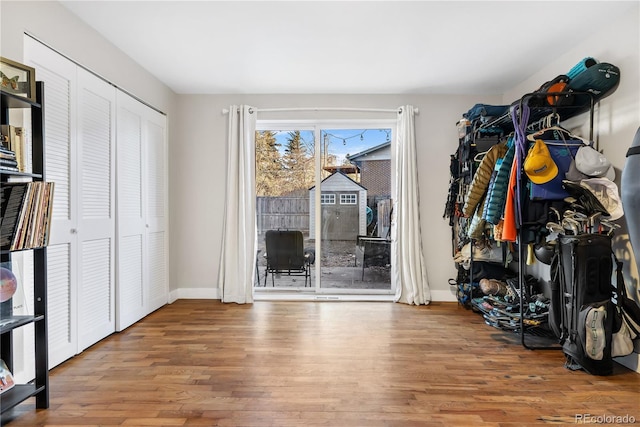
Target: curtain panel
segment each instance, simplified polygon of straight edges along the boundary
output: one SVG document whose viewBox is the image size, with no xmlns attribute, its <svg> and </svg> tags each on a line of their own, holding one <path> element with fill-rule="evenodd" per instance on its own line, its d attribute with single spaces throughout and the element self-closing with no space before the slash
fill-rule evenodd
<svg viewBox="0 0 640 427">
<path fill-rule="evenodd" d="M 397 132 L 395 152 L 395 170 L 396 200 L 394 204 L 394 222 L 392 226 L 392 279 L 396 286 L 395 302 L 419 305 L 430 303 L 431 298 L 430 289 L 428 283 L 426 265 L 422 249 L 422 244 L 419 205 L 418 169 L 417 165 L 415 127 L 415 111 L 413 106 L 407 105 L 400 108 L 397 115 Z"/>
<path fill-rule="evenodd" d="M 218 282 L 221 289 L 222 302 L 232 302 L 241 304 L 253 302 L 253 285 L 256 263 L 256 253 L 255 178 L 255 143 L 256 109 L 245 105 L 233 105 L 229 107 L 228 122 L 227 161 L 227 181 L 225 197 L 225 209 L 223 223 L 223 234 Z"/>
</svg>

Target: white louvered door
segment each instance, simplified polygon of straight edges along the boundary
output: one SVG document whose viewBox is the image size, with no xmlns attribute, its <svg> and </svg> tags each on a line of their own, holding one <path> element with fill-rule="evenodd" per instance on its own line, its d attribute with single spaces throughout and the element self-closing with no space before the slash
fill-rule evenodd
<svg viewBox="0 0 640 427">
<path fill-rule="evenodd" d="M 166 154 L 165 117 L 126 94 L 118 91 L 117 102 L 117 188 L 118 223 L 117 227 L 118 245 L 118 299 L 117 330 L 122 330 L 168 302 L 167 264 L 166 255 Z"/>
<path fill-rule="evenodd" d="M 77 161 L 76 114 L 76 90 L 77 66 L 50 49 L 26 37 L 25 42 L 25 58 L 27 63 L 37 69 L 37 79 L 44 82 L 45 103 L 44 108 L 45 148 L 45 162 L 46 180 L 55 182 L 50 240 L 47 252 L 47 303 L 49 367 L 53 367 L 78 353 L 77 326 L 77 265 L 77 219 L 76 207 L 78 203 L 75 178 Z"/>
<path fill-rule="evenodd" d="M 48 298 L 49 366 L 54 367 L 115 331 L 115 176 L 115 88 L 32 38 L 25 37 L 25 57 L 37 70 L 37 79 L 45 82 L 45 168 L 47 181 L 55 181 L 52 227 L 47 260 Z"/>
<path fill-rule="evenodd" d="M 117 92 L 117 165 L 118 183 L 117 187 L 118 227 L 118 299 L 117 329 L 121 331 L 146 315 L 143 262 L 144 221 L 142 208 L 143 194 L 142 178 L 144 173 L 142 169 L 143 147 L 143 140 L 142 131 L 143 119 L 139 111 L 138 102 L 123 93 Z"/>
<path fill-rule="evenodd" d="M 79 349 L 83 350 L 115 331 L 115 278 L 114 274 L 115 236 L 115 177 L 115 89 L 107 83 L 82 69 L 78 69 L 77 91 L 78 117 L 78 213 L 77 237 L 78 241 L 78 329 Z"/>
<path fill-rule="evenodd" d="M 51 231 L 47 256 L 47 326 L 49 334 L 49 367 L 51 368 L 77 354 L 78 347 L 77 334 L 77 283 L 75 279 L 78 267 L 76 242 L 77 218 L 75 211 L 77 204 L 77 193 L 74 189 L 75 182 L 76 146 L 76 105 L 73 101 L 76 96 L 75 85 L 77 69 L 75 65 L 45 46 L 25 38 L 25 56 L 27 63 L 38 70 L 37 79 L 44 82 L 44 92 L 45 162 L 46 180 L 55 182 L 53 201 Z"/>
<path fill-rule="evenodd" d="M 166 202 L 166 167 L 165 116 L 147 108 L 146 117 L 146 155 L 145 159 L 146 181 L 146 221 L 147 269 L 149 281 L 148 287 L 149 291 L 148 306 L 149 313 L 168 303 L 167 258 L 166 213 L 167 209 Z"/>
</svg>

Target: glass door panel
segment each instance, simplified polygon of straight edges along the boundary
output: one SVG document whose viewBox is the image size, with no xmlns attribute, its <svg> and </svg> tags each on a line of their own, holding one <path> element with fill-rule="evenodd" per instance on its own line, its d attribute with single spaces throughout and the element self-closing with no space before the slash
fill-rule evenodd
<svg viewBox="0 0 640 427">
<path fill-rule="evenodd" d="M 390 237 L 388 232 L 390 225 L 391 173 L 391 129 L 344 129 L 323 129 L 320 134 L 321 146 L 320 161 L 321 165 L 320 202 L 321 232 L 320 281 L 319 288 L 324 291 L 356 293 L 387 293 L 391 290 L 390 269 Z M 313 194 L 310 200 L 314 204 Z"/>
<path fill-rule="evenodd" d="M 258 246 L 255 285 L 256 292 L 273 292 L 371 294 L 388 294 L 393 292 L 390 276 L 391 158 L 392 129 L 388 128 L 364 127 L 323 127 L 316 123 L 306 127 L 286 126 L 278 123 L 260 126 L 256 134 L 256 217 Z M 301 251 L 306 266 L 301 266 L 298 257 Z"/>
<path fill-rule="evenodd" d="M 315 181 L 315 169 L 314 134 L 313 130 L 286 129 L 256 131 L 256 183 L 257 257 L 255 285 L 256 290 L 281 290 L 314 291 L 314 280 L 315 253 L 313 241 L 310 241 L 310 210 L 309 191 Z M 267 251 L 267 244 L 272 244 L 272 250 Z M 302 261 L 299 257 L 302 250 Z"/>
</svg>

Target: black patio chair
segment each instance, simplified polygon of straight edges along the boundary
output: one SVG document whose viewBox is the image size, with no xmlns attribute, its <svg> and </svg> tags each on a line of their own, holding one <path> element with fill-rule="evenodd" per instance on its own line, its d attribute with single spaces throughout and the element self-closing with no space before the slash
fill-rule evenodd
<svg viewBox="0 0 640 427">
<path fill-rule="evenodd" d="M 304 249 L 302 232 L 297 230 L 268 230 L 265 235 L 266 254 L 265 252 L 266 264 L 264 284 L 266 287 L 267 277 L 271 272 L 272 282 L 272 286 L 275 286 L 274 275 L 281 274 L 292 276 L 305 276 L 305 288 L 309 284 L 311 287 L 311 280 L 310 267 L 312 263 L 312 253 Z"/>
<path fill-rule="evenodd" d="M 364 280 L 364 276 L 365 268 L 371 266 L 388 267 L 391 263 L 391 240 L 386 238 L 358 235 L 357 238 L 357 246 L 361 247 L 362 255 L 362 280 Z"/>
</svg>

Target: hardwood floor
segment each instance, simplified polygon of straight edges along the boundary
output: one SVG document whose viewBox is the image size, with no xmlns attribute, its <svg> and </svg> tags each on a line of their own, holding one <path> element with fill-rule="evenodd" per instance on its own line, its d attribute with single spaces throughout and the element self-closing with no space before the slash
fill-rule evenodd
<svg viewBox="0 0 640 427">
<path fill-rule="evenodd" d="M 520 426 L 548 424 L 574 424 L 577 416 L 630 416 L 640 423 L 640 375 L 617 364 L 613 376 L 598 377 L 565 369 L 562 351 L 526 350 L 520 345 L 518 336 L 486 326 L 480 316 L 453 303 L 437 303 L 420 307 L 389 303 L 321 302 L 257 302 L 252 305 L 223 304 L 213 300 L 180 300 L 157 311 L 121 333 L 114 334 L 51 371 L 50 409 L 37 411 L 31 400 L 2 415 L 9 426 L 366 426 Z"/>
</svg>

